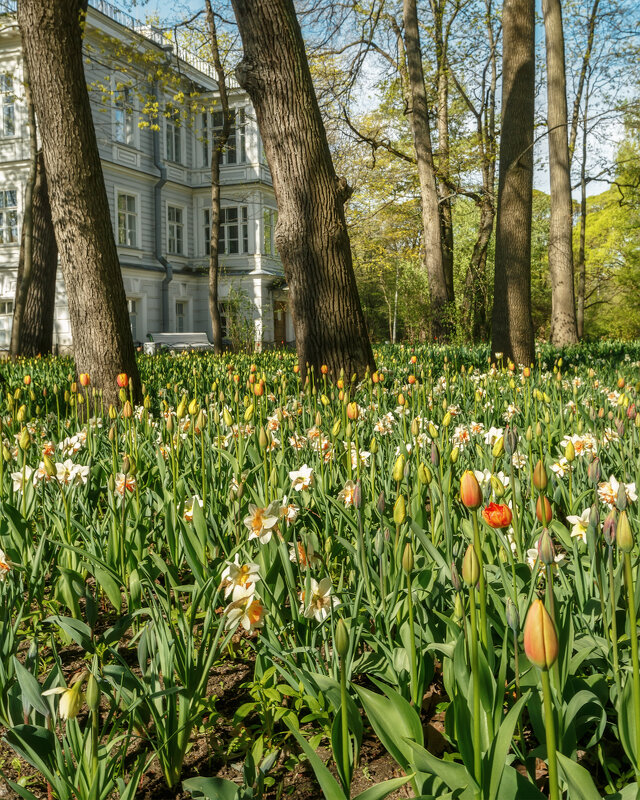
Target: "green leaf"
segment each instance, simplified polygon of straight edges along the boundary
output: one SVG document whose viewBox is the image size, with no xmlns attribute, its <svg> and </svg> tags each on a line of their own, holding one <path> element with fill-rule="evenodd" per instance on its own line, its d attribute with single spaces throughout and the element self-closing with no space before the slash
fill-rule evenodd
<svg viewBox="0 0 640 800">
<path fill-rule="evenodd" d="M 497 800 L 508 753 L 510 748 L 514 730 L 522 708 L 528 699 L 530 693 L 526 692 L 514 705 L 503 719 L 490 752 L 489 761 L 490 770 L 489 791 L 489 798 Z"/>
<path fill-rule="evenodd" d="M 407 741 L 413 752 L 412 763 L 416 770 L 436 775 L 452 790 L 468 788 L 477 791 L 477 784 L 464 765 L 450 761 L 444 761 L 431 754 L 423 747 L 413 742 Z"/>
<path fill-rule="evenodd" d="M 621 742 L 626 754 L 633 765 L 637 766 L 640 755 L 636 753 L 635 742 L 635 726 L 634 707 L 632 697 L 632 678 L 631 674 L 627 678 L 623 689 L 618 701 L 618 728 Z"/>
<path fill-rule="evenodd" d="M 568 800 L 602 800 L 601 796 L 594 784 L 590 774 L 586 769 L 557 751 L 558 764 L 561 772 L 569 788 L 568 796 Z"/>
<path fill-rule="evenodd" d="M 347 800 L 337 781 L 333 777 L 327 768 L 304 737 L 290 725 L 285 720 L 285 722 L 302 748 L 313 769 L 324 796 L 325 800 Z"/>
<path fill-rule="evenodd" d="M 14 655 L 13 660 L 15 672 L 22 692 L 31 707 L 46 718 L 50 713 L 50 709 L 41 694 L 41 688 L 36 678 L 22 664 Z"/>
<path fill-rule="evenodd" d="M 52 622 L 58 625 L 63 630 L 81 647 L 86 651 L 93 652 L 94 648 L 91 636 L 91 630 L 89 626 L 81 620 L 68 617 L 63 617 L 56 615 L 47 618 L 44 622 Z"/>
<path fill-rule="evenodd" d="M 390 793 L 408 782 L 411 778 L 411 776 L 406 776 L 385 781 L 367 789 L 358 795 L 354 800 L 381 800 Z"/>
<path fill-rule="evenodd" d="M 182 785 L 184 790 L 188 792 L 198 799 L 202 798 L 205 800 L 236 800 L 238 795 L 239 787 L 231 781 L 216 777 L 196 777 L 183 781 Z"/>
</svg>

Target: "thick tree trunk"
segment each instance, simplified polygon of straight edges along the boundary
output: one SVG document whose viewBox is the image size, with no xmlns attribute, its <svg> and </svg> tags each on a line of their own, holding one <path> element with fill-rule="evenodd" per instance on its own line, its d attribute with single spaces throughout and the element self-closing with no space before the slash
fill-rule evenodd
<svg viewBox="0 0 640 800">
<path fill-rule="evenodd" d="M 493 200 L 485 194 L 479 204 L 480 218 L 477 235 L 465 279 L 464 301 L 462 308 L 463 326 L 468 336 L 475 342 L 484 339 L 487 333 L 487 296 L 486 263 L 488 245 L 493 231 L 494 213 Z"/>
<path fill-rule="evenodd" d="M 52 347 L 58 253 L 49 200 L 47 181 L 42 152 L 38 151 L 36 162 L 36 178 L 31 202 L 32 216 L 32 260 L 31 277 L 25 300 L 24 310 L 17 347 L 17 354 L 30 357 L 51 352 Z M 24 238 L 23 232 L 16 293 L 20 292 L 22 277 Z"/>
<path fill-rule="evenodd" d="M 415 151 L 421 199 L 423 235 L 423 258 L 428 277 L 431 299 L 432 333 L 439 339 L 446 338 L 449 331 L 447 321 L 446 306 L 454 298 L 449 296 L 443 260 L 443 252 L 437 189 L 433 156 L 428 108 L 424 80 L 417 15 L 416 0 L 404 0 L 403 7 L 404 31 L 404 43 L 406 54 L 411 102 L 410 117 Z"/>
<path fill-rule="evenodd" d="M 213 137 L 211 145 L 211 192 L 209 274 L 209 309 L 212 326 L 214 353 L 219 354 L 223 352 L 222 324 L 219 303 L 219 241 L 221 197 L 220 178 L 220 168 L 223 152 L 228 140 L 230 129 L 230 115 L 225 73 L 220 56 L 214 12 L 210 0 L 205 0 L 207 20 L 211 42 L 212 57 L 216 73 L 223 119 L 223 125 L 221 131 Z"/>
<path fill-rule="evenodd" d="M 580 207 L 580 224 L 578 257 L 577 261 L 578 279 L 577 302 L 577 336 L 582 339 L 584 332 L 584 317 L 586 282 L 586 229 L 587 215 L 586 174 L 587 154 L 588 120 L 589 91 L 587 87 L 583 119 L 582 156 L 580 175 L 581 200 Z"/>
<path fill-rule="evenodd" d="M 493 313 L 492 354 L 500 352 L 517 363 L 529 365 L 534 361 L 534 342 L 531 312 L 531 235 L 533 168 L 533 141 L 535 74 L 535 0 L 504 0 L 503 12 L 502 133 L 500 147 L 500 154 Z"/>
<path fill-rule="evenodd" d="M 20 345 L 28 291 L 31 283 L 33 267 L 33 236 L 34 232 L 33 205 L 34 192 L 37 175 L 37 162 L 38 158 L 36 124 L 28 64 L 25 58 L 23 66 L 24 90 L 29 132 L 29 172 L 25 188 L 23 218 L 19 262 L 10 345 L 10 355 L 14 358 L 20 354 Z"/>
<path fill-rule="evenodd" d="M 310 366 L 318 376 L 321 364 L 326 364 L 336 379 L 342 370 L 347 378 L 375 367 L 357 290 L 343 205 L 350 192 L 345 181 L 336 177 L 292 0 L 232 0 L 244 48 L 244 56 L 235 73 L 252 100 L 271 172 L 279 213 L 275 239 L 289 288 L 300 368 L 303 373 Z"/>
<path fill-rule="evenodd" d="M 577 342 L 577 333 L 574 293 L 572 238 L 572 206 L 567 125 L 568 125 L 563 31 L 562 24 L 561 0 L 543 0 L 543 10 L 546 42 L 549 158 L 550 182 L 550 206 L 549 265 L 552 289 L 551 338 L 553 344 L 561 346 Z"/>
<path fill-rule="evenodd" d="M 126 297 L 115 242 L 82 62 L 82 31 L 81 0 L 51 0 L 45 4 L 38 0 L 21 0 L 18 6 L 18 20 L 24 44 L 24 55 L 31 73 L 33 98 L 40 131 L 53 219 L 67 294 L 77 371 L 89 373 L 93 386 L 102 390 L 107 403 L 117 399 L 116 375 L 122 372 L 129 374 L 136 395 L 141 390 L 127 310 Z"/>
</svg>

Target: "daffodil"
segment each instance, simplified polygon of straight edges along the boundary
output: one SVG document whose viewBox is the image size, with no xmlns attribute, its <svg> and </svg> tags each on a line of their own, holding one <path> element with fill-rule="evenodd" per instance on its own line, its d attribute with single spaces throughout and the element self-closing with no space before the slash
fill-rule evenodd
<svg viewBox="0 0 640 800">
<path fill-rule="evenodd" d="M 239 554 L 236 554 L 233 562 L 226 562 L 226 566 L 221 577 L 221 585 L 225 587 L 224 596 L 226 600 L 231 594 L 234 601 L 244 596 L 244 592 L 250 587 L 252 592 L 256 583 L 259 579 L 259 566 L 254 563 L 247 563 L 241 564 L 239 558 Z"/>
<path fill-rule="evenodd" d="M 301 592 L 300 597 L 301 602 L 300 611 L 308 619 L 314 618 L 318 622 L 323 622 L 327 617 L 332 607 L 336 607 L 339 603 L 339 599 L 332 595 L 331 579 L 327 577 L 318 582 L 312 578 L 310 580 L 310 595 L 307 600 L 305 591 Z"/>
<path fill-rule="evenodd" d="M 244 524 L 249 530 L 249 540 L 258 538 L 261 544 L 267 544 L 271 539 L 274 528 L 278 522 L 279 512 L 279 503 L 276 501 L 265 508 L 250 504 L 249 507 L 249 514 L 244 520 Z"/>
<path fill-rule="evenodd" d="M 586 543 L 586 533 L 590 517 L 591 509 L 589 507 L 583 511 L 581 515 L 572 515 L 567 517 L 567 521 L 572 525 L 571 536 L 579 539 Z"/>
</svg>

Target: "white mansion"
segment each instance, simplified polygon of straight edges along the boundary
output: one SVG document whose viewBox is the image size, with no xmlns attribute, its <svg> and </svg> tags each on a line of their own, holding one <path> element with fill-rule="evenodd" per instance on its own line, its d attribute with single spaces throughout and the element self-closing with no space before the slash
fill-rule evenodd
<svg viewBox="0 0 640 800">
<path fill-rule="evenodd" d="M 208 264 L 210 196 L 210 134 L 221 121 L 221 114 L 215 110 L 216 84 L 211 66 L 104 0 L 90 0 L 85 33 L 85 71 L 125 289 L 134 341 L 141 344 L 156 332 L 206 332 L 211 337 L 208 303 Z M 274 229 L 277 213 L 272 184 L 252 109 L 245 93 L 232 83 L 229 98 L 236 117 L 221 168 L 222 199 L 220 240 L 221 262 L 220 297 L 225 327 L 229 297 L 242 298 L 244 313 L 253 318 L 256 345 L 294 340 L 293 327 L 287 306 L 282 267 L 274 246 Z M 23 196 L 28 173 L 29 131 L 22 95 L 21 41 L 15 17 L 15 0 L 0 1 L 0 351 L 9 343 L 19 252 Z M 70 346 L 71 338 L 64 285 L 59 270 L 53 345 Z M 149 64 L 159 64 L 176 79 L 149 83 Z M 202 105 L 189 117 L 177 107 L 183 97 L 201 97 Z"/>
</svg>

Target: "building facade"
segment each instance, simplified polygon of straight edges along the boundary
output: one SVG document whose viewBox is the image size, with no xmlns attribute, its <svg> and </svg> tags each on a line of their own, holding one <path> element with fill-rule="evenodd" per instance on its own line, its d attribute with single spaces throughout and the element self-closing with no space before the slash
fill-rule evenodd
<svg viewBox="0 0 640 800">
<path fill-rule="evenodd" d="M 217 85 L 210 66 L 154 29 L 141 23 L 104 0 L 90 0 L 84 37 L 85 71 L 117 248 L 125 287 L 134 342 L 142 344 L 159 332 L 206 332 L 211 339 L 211 324 L 208 306 L 208 265 L 211 199 L 211 133 L 221 125 L 222 113 L 216 105 Z M 224 333 L 227 338 L 239 329 L 258 346 L 293 341 L 293 327 L 287 305 L 287 292 L 274 241 L 277 207 L 256 121 L 247 95 L 233 82 L 228 90 L 234 121 L 221 165 L 220 296 Z M 25 188 L 29 167 L 29 128 L 23 99 L 21 42 L 11 0 L 0 0 L 0 331 L 0 351 L 8 346 L 11 329 Z M 64 283 L 59 269 L 53 343 L 59 347 L 72 346 Z"/>
</svg>

